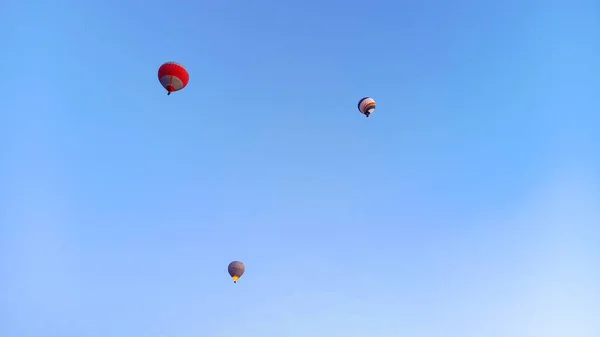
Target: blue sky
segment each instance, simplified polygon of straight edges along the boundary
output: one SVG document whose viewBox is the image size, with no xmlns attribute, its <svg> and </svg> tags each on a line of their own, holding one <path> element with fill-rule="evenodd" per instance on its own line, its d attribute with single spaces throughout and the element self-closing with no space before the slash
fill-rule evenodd
<svg viewBox="0 0 600 337">
<path fill-rule="evenodd" d="M 587 337 L 600 335 L 600 227 L 599 99 L 600 5 L 591 1 L 378 1 L 222 2 L 92 1 L 4 2 L 0 12 L 5 83 L 0 133 L 0 335 L 9 337 L 188 336 L 298 337 L 303 336 Z M 167 97 L 155 74 L 164 61 L 180 61 L 192 74 L 188 88 Z M 355 110 L 358 99 L 369 95 L 378 101 L 378 110 L 367 120 Z M 246 274 L 235 286 L 227 276 L 227 265 L 232 259 L 246 262 Z"/>
</svg>

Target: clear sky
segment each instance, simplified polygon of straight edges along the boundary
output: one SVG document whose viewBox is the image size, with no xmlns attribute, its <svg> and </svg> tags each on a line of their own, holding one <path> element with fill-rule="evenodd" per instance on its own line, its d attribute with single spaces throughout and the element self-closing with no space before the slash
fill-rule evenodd
<svg viewBox="0 0 600 337">
<path fill-rule="evenodd" d="M 3 1 L 0 12 L 3 80 L 0 138 L 0 337 L 320 337 L 600 337 L 600 82 L 600 3 L 596 1 L 463 0 L 381 1 L 146 1 L 132 0 L 48 1 Z M 192 74 L 188 88 L 167 97 L 157 78 L 157 68 L 165 61 L 180 61 Z M 378 103 L 377 111 L 367 120 L 355 108 L 362 96 L 372 96 Z M 247 274 L 233 285 L 226 271 L 230 260 L 244 260 Z"/>
</svg>

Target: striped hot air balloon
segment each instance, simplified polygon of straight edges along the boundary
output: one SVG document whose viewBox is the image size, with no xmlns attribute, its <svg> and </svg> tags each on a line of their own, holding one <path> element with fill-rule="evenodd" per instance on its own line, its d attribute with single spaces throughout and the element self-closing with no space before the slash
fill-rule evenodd
<svg viewBox="0 0 600 337">
<path fill-rule="evenodd" d="M 358 103 L 358 110 L 367 117 L 369 117 L 371 113 L 373 113 L 376 107 L 376 103 L 372 98 L 368 97 L 363 97 Z"/>
<path fill-rule="evenodd" d="M 186 87 L 189 81 L 189 75 L 186 69 L 181 65 L 177 63 L 173 62 L 169 62 L 162 64 L 158 71 L 158 77 L 161 84 L 167 91 L 169 96 L 172 92 L 178 91 Z"/>
</svg>

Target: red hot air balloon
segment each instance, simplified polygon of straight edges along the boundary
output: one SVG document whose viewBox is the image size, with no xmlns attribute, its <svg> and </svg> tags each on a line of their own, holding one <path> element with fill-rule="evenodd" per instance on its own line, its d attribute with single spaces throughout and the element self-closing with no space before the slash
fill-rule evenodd
<svg viewBox="0 0 600 337">
<path fill-rule="evenodd" d="M 169 62 L 162 64 L 158 71 L 158 77 L 161 84 L 167 91 L 169 96 L 173 92 L 178 91 L 186 87 L 189 81 L 189 75 L 186 69 L 181 65 L 177 63 L 173 62 Z"/>
</svg>

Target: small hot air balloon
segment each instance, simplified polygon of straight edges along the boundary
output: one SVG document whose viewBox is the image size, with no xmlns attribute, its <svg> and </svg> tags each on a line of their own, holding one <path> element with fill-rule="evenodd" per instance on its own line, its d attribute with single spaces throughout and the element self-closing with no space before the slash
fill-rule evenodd
<svg viewBox="0 0 600 337">
<path fill-rule="evenodd" d="M 229 274 L 233 280 L 236 284 L 240 277 L 244 274 L 245 270 L 245 266 L 242 262 L 238 261 L 232 261 L 228 266 L 228 272 Z"/>
<path fill-rule="evenodd" d="M 181 65 L 177 63 L 173 62 L 169 62 L 162 64 L 158 71 L 158 77 L 161 84 L 167 91 L 169 96 L 172 92 L 178 91 L 186 87 L 189 81 L 189 75 L 186 69 Z"/>
<path fill-rule="evenodd" d="M 358 110 L 368 118 L 369 117 L 371 113 L 373 113 L 376 107 L 376 103 L 372 98 L 368 97 L 363 97 L 358 103 Z"/>
</svg>

